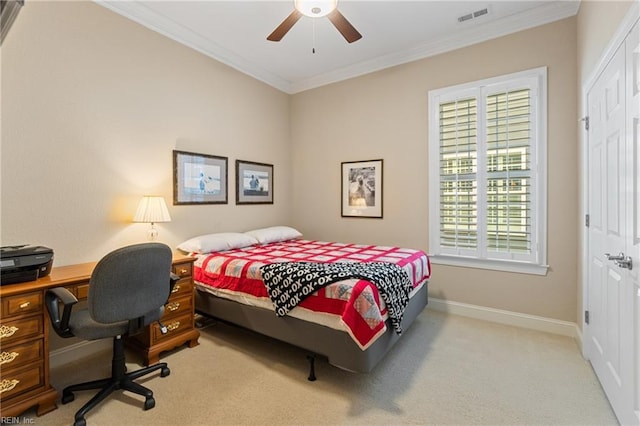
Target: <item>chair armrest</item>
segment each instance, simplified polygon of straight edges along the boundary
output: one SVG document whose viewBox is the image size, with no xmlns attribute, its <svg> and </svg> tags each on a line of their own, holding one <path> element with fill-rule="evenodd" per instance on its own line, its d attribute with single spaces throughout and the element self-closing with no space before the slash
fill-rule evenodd
<svg viewBox="0 0 640 426">
<path fill-rule="evenodd" d="M 50 289 L 45 292 L 45 302 L 52 326 L 57 334 L 63 338 L 72 337 L 74 336 L 69 328 L 69 321 L 73 305 L 75 305 L 78 301 L 76 297 L 64 287 L 59 287 Z M 62 317 L 60 317 L 60 303 L 62 303 L 63 307 Z"/>
</svg>

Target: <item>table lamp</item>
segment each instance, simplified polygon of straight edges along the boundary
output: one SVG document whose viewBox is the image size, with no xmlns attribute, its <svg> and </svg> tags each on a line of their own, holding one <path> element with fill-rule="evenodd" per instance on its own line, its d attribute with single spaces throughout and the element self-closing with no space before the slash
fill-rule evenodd
<svg viewBox="0 0 640 426">
<path fill-rule="evenodd" d="M 152 241 L 156 239 L 158 235 L 158 231 L 155 227 L 155 223 L 164 222 L 168 222 L 172 221 L 163 197 L 159 196 L 143 196 L 139 204 L 133 220 L 134 222 L 147 223 L 151 223 L 151 228 L 148 233 L 149 239 Z"/>
</svg>

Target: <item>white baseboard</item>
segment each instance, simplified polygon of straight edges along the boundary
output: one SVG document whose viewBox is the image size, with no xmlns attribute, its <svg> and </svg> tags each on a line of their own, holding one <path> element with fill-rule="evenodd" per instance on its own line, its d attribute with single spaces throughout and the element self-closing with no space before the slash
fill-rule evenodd
<svg viewBox="0 0 640 426">
<path fill-rule="evenodd" d="M 581 333 L 576 323 L 503 310 L 456 302 L 429 297 L 427 308 L 439 311 L 482 320 L 509 325 L 551 333 L 571 337 L 577 340 L 581 348 Z"/>
<path fill-rule="evenodd" d="M 67 346 L 50 352 L 50 369 L 54 369 L 79 359 L 83 359 L 87 357 L 92 356 L 105 351 L 111 351 L 112 347 L 112 339 L 102 339 L 101 340 L 89 341 L 84 341 Z"/>
</svg>

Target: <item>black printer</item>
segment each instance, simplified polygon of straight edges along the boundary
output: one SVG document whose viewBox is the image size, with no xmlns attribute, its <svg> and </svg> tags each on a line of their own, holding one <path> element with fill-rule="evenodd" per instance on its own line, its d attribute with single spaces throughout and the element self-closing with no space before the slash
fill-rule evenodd
<svg viewBox="0 0 640 426">
<path fill-rule="evenodd" d="M 41 246 L 23 245 L 0 247 L 0 284 L 2 285 L 30 281 L 46 276 L 50 273 L 53 262 L 53 250 L 49 248 Z"/>
</svg>

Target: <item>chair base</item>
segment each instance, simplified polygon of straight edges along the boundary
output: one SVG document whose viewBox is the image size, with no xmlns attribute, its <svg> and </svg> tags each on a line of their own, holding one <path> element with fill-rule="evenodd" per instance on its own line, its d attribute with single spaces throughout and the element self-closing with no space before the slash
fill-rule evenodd
<svg viewBox="0 0 640 426">
<path fill-rule="evenodd" d="M 100 391 L 92 398 L 79 410 L 75 414 L 74 426 L 86 426 L 85 415 L 113 392 L 120 389 L 132 392 L 141 395 L 145 397 L 144 410 L 152 409 L 155 405 L 155 401 L 152 390 L 132 381 L 136 379 L 156 371 L 160 369 L 160 376 L 165 377 L 170 374 L 170 370 L 164 362 L 149 366 L 126 374 L 126 368 L 124 352 L 124 340 L 120 335 L 114 338 L 113 347 L 112 376 L 108 378 L 77 384 L 66 387 L 63 391 L 61 402 L 64 404 L 71 402 L 75 399 L 73 392 L 87 390 L 100 389 Z"/>
</svg>

